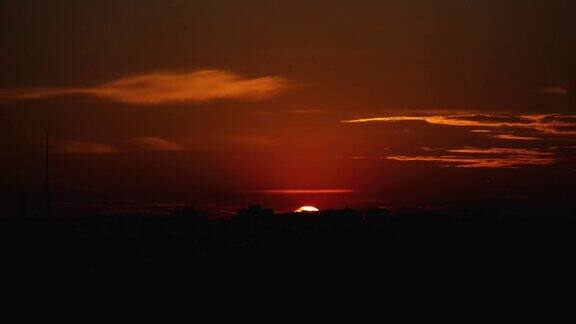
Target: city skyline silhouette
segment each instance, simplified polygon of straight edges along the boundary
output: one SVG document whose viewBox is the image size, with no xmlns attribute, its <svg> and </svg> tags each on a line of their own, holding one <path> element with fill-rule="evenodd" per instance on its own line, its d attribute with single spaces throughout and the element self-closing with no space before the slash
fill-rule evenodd
<svg viewBox="0 0 576 324">
<path fill-rule="evenodd" d="M 52 282 L 60 286 L 47 292 L 60 292 L 66 278 L 78 278 L 75 284 L 119 279 L 112 294 L 130 278 L 146 289 L 156 281 L 171 288 L 192 281 L 187 294 L 204 297 L 196 288 L 205 284 L 222 299 L 235 299 L 213 285 L 240 281 L 253 287 L 236 290 L 247 296 L 258 282 L 282 292 L 276 285 L 299 283 L 304 296 L 323 280 L 337 290 L 345 283 L 365 289 L 380 281 L 386 284 L 378 292 L 396 296 L 387 285 L 398 283 L 407 294 L 419 295 L 407 285 L 456 279 L 457 284 L 516 278 L 529 290 L 537 279 L 557 278 L 560 272 L 573 272 L 571 256 L 576 245 L 576 37 L 574 26 L 576 0 L 413 0 L 409 1 L 283 0 L 0 0 L 0 276 L 10 282 Z M 343 300 L 369 296 L 339 292 Z M 154 301 L 169 294 L 144 294 Z"/>
</svg>

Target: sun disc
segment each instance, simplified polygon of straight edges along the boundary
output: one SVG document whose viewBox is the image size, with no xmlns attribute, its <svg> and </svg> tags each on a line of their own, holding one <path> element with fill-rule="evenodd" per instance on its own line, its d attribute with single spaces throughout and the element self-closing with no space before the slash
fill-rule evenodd
<svg viewBox="0 0 576 324">
<path fill-rule="evenodd" d="M 295 212 L 318 212 L 319 210 L 318 208 L 311 206 L 303 206 L 295 210 Z"/>
</svg>

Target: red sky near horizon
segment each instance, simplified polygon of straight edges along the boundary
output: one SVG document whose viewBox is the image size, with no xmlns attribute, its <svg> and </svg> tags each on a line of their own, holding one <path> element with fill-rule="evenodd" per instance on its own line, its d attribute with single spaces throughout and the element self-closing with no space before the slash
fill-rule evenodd
<svg viewBox="0 0 576 324">
<path fill-rule="evenodd" d="M 576 7 L 573 1 L 455 1 L 451 0 L 391 1 L 162 1 L 158 0 L 120 1 L 11 0 L 0 3 L 0 62 L 1 166 L 6 172 L 0 176 L 6 197 L 37 192 L 41 184 L 43 135 L 51 133 L 52 175 L 55 199 L 63 206 L 192 203 L 204 208 L 231 209 L 258 202 L 285 211 L 307 204 L 323 208 L 399 206 L 440 206 L 501 201 L 575 202 L 576 158 L 576 35 L 571 25 Z"/>
</svg>

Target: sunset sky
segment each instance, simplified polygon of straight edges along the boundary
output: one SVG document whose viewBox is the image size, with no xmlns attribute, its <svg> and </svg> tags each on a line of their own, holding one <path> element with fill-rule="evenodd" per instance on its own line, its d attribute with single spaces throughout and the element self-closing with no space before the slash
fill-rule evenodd
<svg viewBox="0 0 576 324">
<path fill-rule="evenodd" d="M 176 0 L 4 0 L 0 2 L 0 156 L 2 190 L 7 198 L 37 192 L 41 189 L 44 133 L 50 131 L 53 198 L 60 206 L 89 209 L 120 205 L 161 206 L 188 202 L 207 209 L 230 210 L 255 202 L 286 211 L 308 204 L 320 208 L 366 207 L 436 207 L 524 202 L 547 205 L 574 203 L 576 196 L 576 37 L 574 26 L 576 2 L 569 0 L 463 0 L 353 1 L 325 0 L 290 1 Z"/>
</svg>

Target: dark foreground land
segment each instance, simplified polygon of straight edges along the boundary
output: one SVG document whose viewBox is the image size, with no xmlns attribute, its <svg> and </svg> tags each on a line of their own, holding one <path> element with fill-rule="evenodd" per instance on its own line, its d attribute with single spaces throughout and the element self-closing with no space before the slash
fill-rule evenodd
<svg viewBox="0 0 576 324">
<path fill-rule="evenodd" d="M 242 271 L 274 274 L 278 270 L 306 273 L 323 272 L 329 269 L 358 276 L 377 273 L 383 276 L 397 271 L 417 273 L 439 271 L 464 272 L 468 269 L 502 272 L 511 267 L 517 270 L 529 268 L 567 269 L 572 266 L 576 243 L 576 220 L 571 217 L 557 217 L 546 215 L 525 217 L 510 215 L 471 217 L 454 217 L 440 213 L 426 213 L 403 215 L 392 215 L 384 209 L 362 211 L 352 210 L 325 211 L 318 213 L 297 213 L 277 214 L 253 205 L 230 219 L 211 219 L 203 212 L 191 208 L 179 210 L 168 216 L 121 215 L 68 218 L 15 218 L 2 220 L 0 230 L 3 271 L 19 275 L 58 274 L 79 274 L 87 276 L 122 275 L 160 276 L 185 275 L 205 271 L 231 275 Z"/>
</svg>

